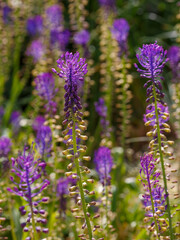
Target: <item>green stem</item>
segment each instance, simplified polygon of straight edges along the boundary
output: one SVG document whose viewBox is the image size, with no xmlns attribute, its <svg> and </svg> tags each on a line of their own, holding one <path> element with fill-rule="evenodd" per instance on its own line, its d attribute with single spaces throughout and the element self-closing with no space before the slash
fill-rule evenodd
<svg viewBox="0 0 180 240">
<path fill-rule="evenodd" d="M 123 55 L 122 62 L 123 67 L 122 70 L 123 79 L 122 90 L 122 114 L 123 112 L 122 119 L 122 128 L 121 141 L 121 145 L 123 149 L 123 159 L 124 161 L 125 146 L 126 130 L 127 132 L 126 125 L 127 115 L 127 111 L 126 104 L 127 96 L 125 88 L 126 81 L 125 83 L 126 77 L 126 72 L 125 63 L 125 59 Z"/>
<path fill-rule="evenodd" d="M 155 216 L 155 211 L 154 204 L 153 200 L 151 187 L 150 180 L 149 176 L 147 176 L 147 180 L 150 194 L 151 200 L 152 209 L 153 213 L 153 217 L 155 222 L 155 225 L 157 233 L 158 240 L 160 240 L 160 237 L 158 233 L 159 232 L 157 222 Z"/>
<path fill-rule="evenodd" d="M 157 123 L 157 132 L 158 142 L 158 146 L 160 157 L 161 166 L 162 170 L 164 186 L 166 196 L 167 208 L 169 223 L 169 229 L 170 239 L 172 240 L 174 239 L 172 226 L 171 213 L 170 206 L 169 195 L 167 185 L 166 175 L 165 171 L 163 155 L 161 147 L 162 146 L 161 139 L 159 121 L 158 111 L 157 100 L 156 92 L 154 84 L 153 85 L 153 92 L 155 103 L 155 112 Z"/>
<path fill-rule="evenodd" d="M 8 205 L 10 218 L 11 231 L 12 237 L 13 240 L 17 240 L 17 238 L 15 232 L 15 226 L 13 217 L 12 204 L 11 206 L 10 201 L 8 201 Z M 10 196 L 9 199 L 10 200 L 11 200 Z"/>
<path fill-rule="evenodd" d="M 82 182 L 82 178 L 80 169 L 79 162 L 78 158 L 76 157 L 77 149 L 76 137 L 75 126 L 75 118 L 72 112 L 72 117 L 73 125 L 72 130 L 73 146 L 74 158 L 76 169 L 77 175 L 79 179 L 78 180 L 78 184 L 81 198 L 82 206 L 84 214 L 85 219 L 87 226 L 88 231 L 89 239 L 92 240 L 92 231 L 90 221 L 88 216 L 87 215 L 87 211 L 85 198 L 83 188 Z"/>
<path fill-rule="evenodd" d="M 109 238 L 108 223 L 108 190 L 107 181 L 105 181 L 105 190 L 106 204 L 105 209 L 106 213 L 105 211 L 106 217 L 106 231 L 107 229 L 106 235 L 106 239 L 108 240 Z"/>
<path fill-rule="evenodd" d="M 33 231 L 32 236 L 33 236 L 33 240 L 38 240 L 36 229 L 35 224 L 34 215 L 33 211 L 32 206 L 30 206 L 31 210 L 31 214 L 32 222 Z"/>
</svg>

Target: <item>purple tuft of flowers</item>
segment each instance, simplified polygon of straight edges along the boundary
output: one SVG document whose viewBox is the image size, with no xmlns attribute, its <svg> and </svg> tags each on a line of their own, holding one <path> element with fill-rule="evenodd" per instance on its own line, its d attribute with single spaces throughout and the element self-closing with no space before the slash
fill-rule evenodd
<svg viewBox="0 0 180 240">
<path fill-rule="evenodd" d="M 65 83 L 64 87 L 65 91 L 66 92 L 64 96 L 65 100 L 64 110 L 66 113 L 66 118 L 67 120 L 73 111 L 73 114 L 79 112 L 82 108 L 81 101 L 80 103 L 80 98 L 78 95 L 78 89 L 80 82 L 84 82 L 84 76 L 87 72 L 87 65 L 84 58 L 79 58 L 79 54 L 77 51 L 75 54 L 67 52 L 66 53 L 62 55 L 60 59 L 57 60 L 58 65 L 57 65 L 60 70 L 60 72 L 58 72 L 54 69 L 51 70 L 56 73 L 59 77 L 64 79 Z"/>
<path fill-rule="evenodd" d="M 47 101 L 45 108 L 47 112 L 55 113 L 57 109 L 57 105 L 56 102 L 53 101 L 53 99 L 55 96 L 58 90 L 59 89 L 55 89 L 55 81 L 52 74 L 50 73 L 43 73 L 39 75 L 35 78 L 35 89 L 37 90 L 38 94 L 43 100 Z"/>
<path fill-rule="evenodd" d="M 46 13 L 48 22 L 50 23 L 53 28 L 55 28 L 61 25 L 63 19 L 62 16 L 62 12 L 61 8 L 58 4 L 54 4 L 56 5 L 50 6 L 51 7 L 47 8 Z"/>
<path fill-rule="evenodd" d="M 167 55 L 169 59 L 171 70 L 172 68 L 173 80 L 175 82 L 179 82 L 180 80 L 180 47 L 176 46 L 172 46 L 168 51 L 168 55 Z"/>
<path fill-rule="evenodd" d="M 12 144 L 11 139 L 10 139 L 6 137 L 0 137 L 0 157 L 7 157 L 7 156 L 9 153 L 11 149 Z"/>
<path fill-rule="evenodd" d="M 28 33 L 33 36 L 39 34 L 43 31 L 43 20 L 41 16 L 39 15 L 32 17 L 27 20 L 27 27 L 26 25 L 27 31 Z"/>
<path fill-rule="evenodd" d="M 37 132 L 37 136 L 35 141 L 40 154 L 41 154 L 42 158 L 45 154 L 49 154 L 51 150 L 52 146 L 52 135 L 51 128 L 48 126 L 41 126 L 41 127 Z"/>
<path fill-rule="evenodd" d="M 88 43 L 90 39 L 90 35 L 89 31 L 88 31 L 84 29 L 78 32 L 74 35 L 74 39 L 75 43 L 80 45 L 84 46 Z"/>
<path fill-rule="evenodd" d="M 20 226 L 22 226 L 24 231 L 29 231 L 29 228 L 26 226 L 31 223 L 32 219 L 32 217 L 35 221 L 37 226 L 38 223 L 46 224 L 47 220 L 41 216 L 46 212 L 44 210 L 40 208 L 39 203 L 42 202 L 47 202 L 47 198 L 43 197 L 39 200 L 37 200 L 37 196 L 41 194 L 44 189 L 51 183 L 46 179 L 41 180 L 41 168 L 44 167 L 44 163 L 38 162 L 39 161 L 34 159 L 34 153 L 31 151 L 27 151 L 27 147 L 25 147 L 23 153 L 16 158 L 16 159 L 12 158 L 12 167 L 11 171 L 15 176 L 16 177 L 10 176 L 11 183 L 12 182 L 15 186 L 12 188 L 7 188 L 8 191 L 17 195 L 23 198 L 27 203 L 27 205 L 24 205 L 19 208 L 19 210 L 22 216 L 26 214 L 28 210 L 29 211 L 28 218 L 27 216 L 26 222 L 25 222 Z M 36 219 L 33 215 L 36 215 L 39 214 L 41 218 Z M 47 232 L 47 228 L 42 228 L 42 230 L 45 234 Z M 36 181 L 41 181 L 41 183 L 35 186 L 33 185 L 38 182 Z M 36 225 L 36 230 L 38 233 L 38 228 Z M 33 199 L 36 198 L 36 200 Z M 18 181 L 16 180 L 19 179 Z"/>
<path fill-rule="evenodd" d="M 146 44 L 141 48 L 139 48 L 139 53 L 137 54 L 136 55 L 139 62 L 142 67 L 142 69 L 137 66 L 137 64 L 135 64 L 135 68 L 136 67 L 138 72 L 140 72 L 142 77 L 149 79 L 144 85 L 145 88 L 147 88 L 146 92 L 148 97 L 147 100 L 148 103 L 151 99 L 155 99 L 153 97 L 153 87 L 155 87 L 156 94 L 158 98 L 162 100 L 163 96 L 164 98 L 164 93 L 162 93 L 162 87 L 161 83 L 158 78 L 159 78 L 165 64 L 168 60 L 166 57 L 167 51 L 163 51 L 165 50 L 155 42 L 154 44 Z M 149 87 L 147 86 L 150 85 Z"/>
<path fill-rule="evenodd" d="M 33 57 L 33 61 L 36 63 L 37 62 L 43 57 L 45 50 L 43 45 L 41 41 L 42 40 L 36 40 L 32 41 L 31 45 L 28 47 L 26 52 L 27 56 L 29 56 Z"/>
<path fill-rule="evenodd" d="M 130 29 L 129 25 L 126 19 L 122 18 L 114 20 L 113 26 L 111 30 L 113 36 L 117 41 L 119 45 L 120 49 L 120 53 L 121 55 L 125 53 L 126 55 L 127 53 L 127 38 L 129 33 L 129 29 Z"/>
<path fill-rule="evenodd" d="M 44 121 L 45 123 L 45 118 L 42 116 L 40 115 L 36 117 L 33 122 L 32 125 L 33 130 L 37 132 L 40 128 L 42 125 L 43 127 Z"/>
<path fill-rule="evenodd" d="M 113 160 L 111 154 L 111 150 L 109 148 L 102 146 L 104 147 L 99 147 L 99 148 L 96 152 L 95 150 L 94 161 L 96 169 L 97 172 L 100 178 L 100 180 L 104 187 L 105 186 L 110 185 L 110 182 L 111 178 L 110 173 L 112 169 L 113 165 Z"/>
</svg>

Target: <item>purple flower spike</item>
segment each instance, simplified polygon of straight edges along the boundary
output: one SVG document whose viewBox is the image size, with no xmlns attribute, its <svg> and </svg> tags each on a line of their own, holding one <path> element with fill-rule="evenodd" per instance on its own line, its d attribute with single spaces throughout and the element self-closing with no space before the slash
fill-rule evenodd
<svg viewBox="0 0 180 240">
<path fill-rule="evenodd" d="M 44 117 L 39 115 L 39 116 L 36 117 L 33 122 L 32 126 L 33 130 L 37 132 L 40 128 L 42 125 L 43 127 L 44 121 L 45 123 L 45 118 Z"/>
<path fill-rule="evenodd" d="M 60 209 L 63 211 L 67 210 L 66 209 L 66 195 L 70 192 L 68 191 L 69 179 L 67 178 L 62 178 L 64 177 L 60 178 L 58 181 L 57 188 L 57 196 L 60 200 Z"/>
<path fill-rule="evenodd" d="M 84 46 L 89 42 L 90 38 L 90 33 L 86 30 L 82 29 L 84 30 L 80 30 L 82 31 L 76 33 L 74 36 L 74 40 L 76 44 L 80 44 L 80 45 Z"/>
<path fill-rule="evenodd" d="M 59 77 L 64 79 L 65 80 L 65 84 L 64 88 L 66 92 L 64 96 L 65 98 L 65 103 L 64 110 L 66 113 L 66 118 L 68 119 L 73 110 L 73 113 L 79 112 L 82 108 L 80 101 L 80 97 L 78 95 L 78 89 L 80 82 L 84 82 L 84 76 L 87 72 L 87 64 L 85 64 L 85 59 L 81 58 L 79 60 L 79 54 L 78 52 L 74 54 L 72 53 L 66 52 L 65 55 L 63 54 L 60 59 L 57 60 L 58 65 L 56 66 L 61 69 L 59 73 L 54 69 L 51 70 L 56 73 Z"/>
<path fill-rule="evenodd" d="M 3 7 L 3 14 L 2 19 L 3 17 L 3 21 L 5 24 L 9 24 L 11 21 L 11 15 L 12 9 L 7 5 Z"/>
<path fill-rule="evenodd" d="M 20 128 L 21 113 L 18 111 L 13 111 L 11 115 L 10 121 L 12 126 L 12 128 L 14 133 L 17 134 Z"/>
<path fill-rule="evenodd" d="M 168 56 L 173 75 L 173 81 L 176 82 L 180 82 L 180 47 L 176 46 L 172 46 L 168 51 Z"/>
<path fill-rule="evenodd" d="M 142 77 L 149 79 L 144 86 L 147 88 L 147 94 L 148 98 L 147 101 L 148 103 L 152 97 L 153 99 L 153 84 L 158 98 L 161 99 L 165 96 L 162 92 L 162 87 L 161 83 L 158 78 L 162 72 L 165 64 L 168 60 L 166 57 L 167 51 L 163 51 L 165 50 L 155 42 L 154 44 L 147 44 L 143 45 L 143 47 L 139 49 L 139 53 L 136 55 L 139 62 L 143 69 L 139 68 L 136 63 L 135 66 L 136 67 L 138 72 L 140 72 Z M 148 84 L 150 85 L 148 88 Z"/>
<path fill-rule="evenodd" d="M 0 140 L 0 157 L 7 157 L 7 156 L 9 153 L 11 149 L 12 143 L 10 139 L 6 137 L 1 137 Z"/>
<path fill-rule="evenodd" d="M 27 21 L 27 30 L 29 34 L 33 36 L 39 34 L 43 31 L 43 20 L 41 16 L 39 15 L 37 15 L 37 16 L 29 18 Z"/>
<path fill-rule="evenodd" d="M 129 25 L 126 19 L 122 18 L 114 20 L 113 26 L 111 30 L 113 36 L 117 41 L 119 45 L 120 49 L 120 54 L 127 53 L 127 38 L 129 33 L 129 29 L 130 29 Z"/>
<path fill-rule="evenodd" d="M 51 45 L 52 47 L 57 44 L 60 50 L 63 51 L 65 50 L 69 42 L 70 36 L 70 31 L 68 30 L 60 31 L 56 29 L 52 29 L 54 30 L 51 30 L 50 35 L 50 39 Z"/>
<path fill-rule="evenodd" d="M 41 41 L 39 40 L 34 40 L 28 48 L 26 52 L 27 56 L 29 56 L 33 57 L 33 59 L 35 63 L 39 61 L 42 57 L 44 54 L 45 50 L 43 45 Z"/>
<path fill-rule="evenodd" d="M 109 8 L 115 8 L 115 0 L 99 0 L 99 4 L 104 7 Z"/>
<path fill-rule="evenodd" d="M 52 146 L 52 135 L 51 128 L 48 126 L 40 126 L 42 127 L 38 130 L 37 135 L 36 141 L 37 147 L 38 148 L 40 153 L 43 158 L 44 154 L 49 154 L 51 150 Z"/>
<path fill-rule="evenodd" d="M 49 22 L 52 26 L 54 28 L 58 27 L 62 23 L 63 17 L 62 19 L 62 14 L 61 7 L 58 5 L 56 4 L 52 6 L 47 9 L 46 12 L 47 18 Z"/>
<path fill-rule="evenodd" d="M 55 96 L 58 90 L 59 89 L 55 89 L 55 81 L 52 74 L 50 73 L 43 73 L 39 75 L 35 78 L 35 81 L 36 87 L 35 87 L 37 91 L 39 96 L 46 101 L 47 101 L 47 105 L 46 103 L 45 108 L 47 112 L 56 113 L 57 107 L 56 101 L 55 103 L 53 100 L 53 99 Z"/>
<path fill-rule="evenodd" d="M 107 108 L 106 106 L 103 98 L 99 98 L 98 102 L 95 102 L 95 109 L 98 114 L 100 117 L 100 123 L 102 127 L 103 131 L 101 132 L 107 136 L 109 136 L 111 130 L 109 126 L 109 121 L 107 119 Z"/>
<path fill-rule="evenodd" d="M 95 102 L 95 109 L 99 116 L 103 117 L 104 118 L 108 117 L 107 116 L 107 107 L 106 106 L 103 98 L 99 98 L 98 102 Z"/>
<path fill-rule="evenodd" d="M 109 148 L 105 147 L 101 147 L 96 151 L 95 152 L 94 161 L 97 173 L 99 174 L 100 180 L 103 185 L 103 186 L 108 185 L 110 185 L 110 182 L 111 178 L 110 173 L 112 169 L 113 164 L 113 160 L 111 156 L 111 150 Z"/>
<path fill-rule="evenodd" d="M 39 204 L 42 200 L 37 201 L 32 200 L 36 197 L 43 192 L 42 191 L 51 183 L 49 181 L 45 179 L 40 182 L 42 183 L 37 184 L 37 183 L 41 178 L 42 171 L 38 161 L 34 159 L 34 153 L 30 151 L 28 153 L 27 148 L 24 148 L 24 152 L 16 158 L 17 159 L 12 158 L 12 167 L 11 171 L 15 176 L 16 181 L 12 175 L 10 178 L 11 182 L 16 186 L 12 188 L 7 188 L 8 191 L 17 195 L 23 198 L 27 203 L 26 207 L 22 205 L 19 209 L 22 216 L 26 214 L 26 212 L 30 212 L 26 221 L 27 224 L 21 224 L 24 229 L 24 231 L 28 231 L 28 229 L 25 225 L 30 224 L 32 216 L 32 214 L 39 214 L 40 210 Z M 35 217 L 35 221 L 36 223 L 36 219 Z M 16 180 L 19 179 L 18 181 Z"/>
</svg>

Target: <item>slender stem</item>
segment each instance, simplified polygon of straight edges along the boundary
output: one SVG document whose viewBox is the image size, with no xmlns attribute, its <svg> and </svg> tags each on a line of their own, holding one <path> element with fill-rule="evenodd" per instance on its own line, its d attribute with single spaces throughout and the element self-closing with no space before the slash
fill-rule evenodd
<svg viewBox="0 0 180 240">
<path fill-rule="evenodd" d="M 17 240 L 17 238 L 15 232 L 15 226 L 13 216 L 12 205 L 10 203 L 11 198 L 9 195 L 8 200 L 9 198 L 8 204 L 10 219 L 11 230 L 12 238 L 13 240 Z"/>
<path fill-rule="evenodd" d="M 158 142 L 158 146 L 160 157 L 161 166 L 162 170 L 164 186 L 166 196 L 167 208 L 168 215 L 169 221 L 169 229 L 170 239 L 172 240 L 174 239 L 173 232 L 171 216 L 170 203 L 169 199 L 169 195 L 167 185 L 166 175 L 165 171 L 163 155 L 161 147 L 162 145 L 161 141 L 161 137 L 159 121 L 158 111 L 157 100 L 156 92 L 154 84 L 153 85 L 153 92 L 155 103 L 155 112 L 157 124 L 157 132 Z"/>
<path fill-rule="evenodd" d="M 127 96 L 125 88 L 126 81 L 125 83 L 126 77 L 126 73 L 125 62 L 125 58 L 123 55 L 122 62 L 123 67 L 122 70 L 123 77 L 122 92 L 122 114 L 123 112 L 122 119 L 122 129 L 121 140 L 121 144 L 123 149 L 123 153 L 125 153 L 125 139 L 127 130 L 126 128 L 127 112 L 126 104 Z M 124 157 L 123 155 L 123 159 L 124 161 Z"/>
<path fill-rule="evenodd" d="M 159 232 L 157 222 L 155 217 L 155 213 L 154 202 L 153 200 L 151 187 L 150 180 L 148 172 L 148 166 L 146 166 L 147 178 L 148 185 L 151 199 L 152 210 L 153 212 L 153 216 L 155 223 L 155 225 L 157 233 L 158 240 L 160 240 L 160 237 L 158 233 Z"/>
<path fill-rule="evenodd" d="M 32 196 L 31 198 L 32 192 L 31 194 L 31 189 L 29 181 L 29 170 L 27 166 L 26 168 L 26 180 L 28 191 L 29 200 L 29 204 L 31 212 L 32 224 L 33 230 L 32 234 L 33 238 L 33 240 L 38 240 L 37 235 L 35 224 L 34 215 L 32 203 Z"/>
<path fill-rule="evenodd" d="M 107 179 L 105 182 L 105 190 L 106 204 L 105 209 L 106 213 L 105 211 L 106 217 L 106 231 L 107 229 L 106 235 L 106 239 L 108 240 L 109 238 L 108 223 L 108 192 Z"/>
<path fill-rule="evenodd" d="M 83 188 L 82 182 L 82 178 L 80 169 L 79 162 L 78 158 L 76 157 L 77 149 L 76 137 L 75 126 L 75 118 L 73 113 L 72 112 L 72 117 L 73 125 L 72 130 L 73 146 L 74 158 L 76 169 L 77 174 L 78 178 L 78 184 L 81 198 L 82 206 L 84 214 L 85 219 L 87 226 L 88 231 L 89 239 L 92 240 L 92 231 L 90 221 L 88 216 L 87 215 L 87 210 L 85 198 Z"/>
</svg>

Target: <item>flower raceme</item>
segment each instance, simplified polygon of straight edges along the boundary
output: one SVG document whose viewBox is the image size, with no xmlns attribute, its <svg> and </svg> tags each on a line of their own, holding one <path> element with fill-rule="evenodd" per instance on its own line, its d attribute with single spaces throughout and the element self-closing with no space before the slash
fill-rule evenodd
<svg viewBox="0 0 180 240">
<path fill-rule="evenodd" d="M 25 215 L 28 210 L 29 212 L 26 222 L 22 223 L 22 225 L 24 232 L 29 232 L 31 228 L 29 225 L 32 221 L 32 229 L 33 235 L 37 233 L 34 232 L 42 232 L 47 233 L 48 229 L 42 226 L 48 221 L 42 216 L 45 214 L 45 210 L 44 210 L 39 206 L 41 202 L 47 203 L 48 199 L 47 197 L 43 197 L 39 200 L 37 200 L 37 196 L 41 194 L 42 192 L 50 183 L 47 179 L 42 180 L 39 184 L 41 177 L 41 169 L 44 168 L 45 163 L 34 159 L 34 155 L 32 151 L 28 151 L 26 146 L 23 153 L 16 158 L 17 159 L 12 158 L 12 167 L 11 172 L 14 173 L 15 177 L 11 176 L 10 177 L 11 182 L 16 186 L 12 188 L 7 188 L 8 191 L 17 195 L 23 198 L 27 203 L 27 205 L 24 205 L 19 208 L 21 215 Z M 26 240 L 30 240 L 29 236 Z M 39 217 L 37 218 L 37 214 Z M 36 198 L 36 200 L 33 199 Z"/>
<path fill-rule="evenodd" d="M 148 105 L 146 109 L 146 114 L 144 118 L 145 124 L 146 126 L 150 126 L 153 128 L 146 135 L 153 138 L 152 139 L 149 144 L 150 152 L 157 159 L 156 168 L 158 169 L 160 162 L 161 168 L 161 172 L 164 186 L 163 187 L 165 193 L 166 199 L 167 208 L 165 212 L 167 211 L 168 216 L 169 224 L 165 229 L 169 229 L 169 236 L 166 237 L 169 239 L 174 239 L 174 236 L 172 224 L 172 219 L 170 201 L 170 183 L 172 190 L 175 186 L 176 181 L 171 180 L 171 175 L 175 173 L 177 170 L 171 168 L 171 164 L 166 160 L 170 161 L 174 159 L 173 155 L 168 146 L 173 144 L 173 141 L 168 141 L 165 134 L 170 132 L 170 127 L 167 122 L 169 118 L 169 114 L 167 106 L 163 99 L 165 94 L 162 91 L 161 78 L 162 80 L 161 74 L 163 70 L 164 65 L 168 60 L 166 56 L 167 51 L 163 51 L 165 50 L 155 42 L 154 44 L 146 44 L 141 48 L 139 48 L 139 52 L 137 54 L 137 58 L 142 68 L 138 67 L 136 63 L 135 66 L 138 72 L 140 72 L 142 77 L 147 78 L 147 82 L 143 85 L 146 89 L 147 95 L 147 100 Z M 173 193 L 173 194 L 174 198 L 178 195 Z M 170 182 L 167 185 L 167 179 Z"/>
<path fill-rule="evenodd" d="M 69 189 L 70 193 L 69 192 L 70 197 L 77 196 L 77 208 L 71 210 L 75 215 L 77 211 L 82 211 L 82 217 L 80 217 L 84 222 L 81 229 L 86 229 L 88 230 L 82 233 L 78 236 L 82 239 L 93 239 L 91 214 L 89 213 L 88 208 L 93 205 L 95 205 L 94 201 L 92 202 L 86 202 L 93 194 L 94 196 L 94 191 L 89 191 L 86 187 L 89 183 L 93 183 L 93 179 L 87 179 L 87 175 L 91 171 L 81 163 L 80 157 L 81 155 L 83 160 L 87 161 L 91 160 L 89 156 L 82 156 L 86 151 L 86 146 L 82 145 L 82 141 L 86 140 L 88 138 L 80 132 L 86 129 L 86 127 L 82 118 L 83 114 L 80 110 L 82 109 L 81 100 L 78 94 L 79 85 L 84 81 L 84 76 L 87 72 L 87 64 L 85 63 L 85 59 L 81 58 L 79 60 L 79 54 L 77 51 L 75 54 L 67 52 L 57 60 L 58 68 L 61 70 L 58 72 L 54 69 L 51 70 L 56 73 L 60 78 L 64 79 L 65 83 L 64 87 L 65 91 L 65 96 L 64 94 L 65 101 L 64 105 L 65 119 L 62 124 L 64 125 L 68 124 L 66 130 L 64 130 L 64 141 L 67 145 L 67 149 L 63 151 L 63 153 L 67 159 L 71 159 L 71 163 L 67 167 L 69 171 L 66 172 L 66 176 L 77 180 L 77 182 Z M 95 223 L 93 230 L 94 232 L 101 227 Z M 75 218 L 79 219 L 79 216 L 75 216 Z"/>
</svg>

